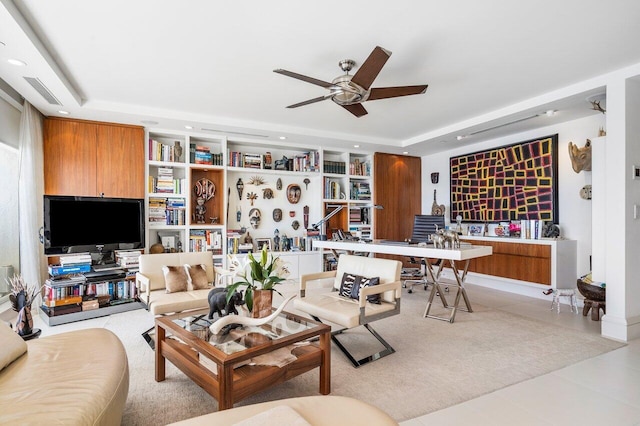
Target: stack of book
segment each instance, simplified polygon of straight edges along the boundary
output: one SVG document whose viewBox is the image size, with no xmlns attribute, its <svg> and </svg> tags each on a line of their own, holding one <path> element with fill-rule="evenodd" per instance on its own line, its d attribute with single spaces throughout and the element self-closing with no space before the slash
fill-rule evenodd
<svg viewBox="0 0 640 426">
<path fill-rule="evenodd" d="M 162 224 L 166 224 L 166 198 L 149 197 L 149 210 L 148 214 L 150 223 Z"/>
<path fill-rule="evenodd" d="M 368 182 L 351 182 L 351 186 L 350 197 L 353 200 L 371 200 L 371 195 L 370 186 Z"/>
<path fill-rule="evenodd" d="M 60 276 L 83 273 L 91 271 L 91 255 L 87 253 L 82 254 L 72 255 L 66 255 L 60 256 L 59 260 L 60 264 L 58 265 L 49 265 L 48 268 L 49 275 L 54 276 Z"/>
<path fill-rule="evenodd" d="M 115 260 L 118 265 L 124 268 L 137 268 L 139 265 L 139 258 L 142 253 L 142 250 L 115 250 Z"/>
<path fill-rule="evenodd" d="M 259 154 L 252 154 L 246 153 L 243 160 L 244 166 L 245 168 L 249 168 L 262 169 L 263 167 L 263 156 Z"/>
<path fill-rule="evenodd" d="M 216 230 L 205 230 L 201 229 L 195 230 L 196 229 L 190 231 L 189 242 L 189 252 L 204 252 L 210 250 L 214 254 L 222 254 L 222 235 L 220 231 Z"/>
<path fill-rule="evenodd" d="M 182 193 L 182 185 L 183 183 L 181 179 L 174 179 L 173 168 L 167 167 L 159 167 L 157 171 L 158 175 L 155 181 L 154 193 L 168 193 L 172 194 L 174 193 L 178 194 Z"/>
</svg>

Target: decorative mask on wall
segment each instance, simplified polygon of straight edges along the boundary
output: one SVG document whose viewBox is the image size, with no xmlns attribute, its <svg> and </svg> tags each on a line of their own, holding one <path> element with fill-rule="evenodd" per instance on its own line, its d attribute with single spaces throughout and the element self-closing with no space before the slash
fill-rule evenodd
<svg viewBox="0 0 640 426">
<path fill-rule="evenodd" d="M 251 226 L 253 229 L 257 229 L 259 227 L 261 219 L 261 214 L 260 210 L 256 208 L 252 208 L 249 213 L 249 219 Z"/>
<path fill-rule="evenodd" d="M 239 178 L 236 184 L 237 192 L 238 190 L 239 199 L 242 200 L 242 199 L 244 184 L 241 178 Z"/>
<path fill-rule="evenodd" d="M 276 189 L 278 190 L 282 190 L 283 184 L 282 185 L 282 181 L 279 177 L 276 182 Z"/>
<path fill-rule="evenodd" d="M 277 209 L 274 209 L 272 214 L 274 222 L 280 222 L 282 219 L 282 211 L 280 208 L 275 208 Z"/>
<path fill-rule="evenodd" d="M 292 204 L 296 204 L 300 201 L 301 193 L 301 188 L 299 185 L 295 184 L 290 184 L 287 188 L 287 197 L 288 201 Z"/>
<path fill-rule="evenodd" d="M 263 191 L 263 198 L 266 199 L 272 199 L 274 196 L 273 190 L 270 188 L 265 188 L 261 191 Z"/>
<path fill-rule="evenodd" d="M 592 162 L 591 157 L 591 142 L 588 138 L 584 147 L 580 148 L 575 145 L 570 141 L 568 145 L 569 154 L 571 161 L 573 169 L 576 173 L 583 171 L 591 171 Z"/>
</svg>

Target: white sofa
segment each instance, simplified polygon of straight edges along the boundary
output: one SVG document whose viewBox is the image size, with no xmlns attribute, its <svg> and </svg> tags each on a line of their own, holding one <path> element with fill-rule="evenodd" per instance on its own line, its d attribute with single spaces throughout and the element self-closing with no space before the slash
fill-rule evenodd
<svg viewBox="0 0 640 426">
<path fill-rule="evenodd" d="M 208 307 L 208 294 L 213 285 L 215 277 L 212 254 L 208 252 L 199 252 L 195 253 L 176 253 L 144 254 L 139 257 L 139 271 L 136 275 L 136 285 L 138 289 L 140 300 L 145 303 L 149 312 L 157 316 L 172 313 L 200 309 Z M 190 288 L 186 291 L 167 293 L 163 270 L 163 266 L 182 266 L 186 264 L 193 265 L 205 265 L 209 288 L 194 290 Z"/>
<path fill-rule="evenodd" d="M 106 329 L 96 328 L 67 332 L 31 340 L 26 342 L 0 320 L 0 425 L 38 425 L 42 424 L 112 426 L 120 426 L 129 388 L 129 373 L 127 356 L 124 346 L 114 333 Z"/>
</svg>

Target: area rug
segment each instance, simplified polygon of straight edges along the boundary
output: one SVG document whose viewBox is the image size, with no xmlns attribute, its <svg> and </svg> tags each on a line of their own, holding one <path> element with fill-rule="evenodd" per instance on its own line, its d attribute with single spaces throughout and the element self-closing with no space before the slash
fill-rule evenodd
<svg viewBox="0 0 640 426">
<path fill-rule="evenodd" d="M 561 368 L 623 346 L 618 342 L 537 321 L 514 314 L 474 304 L 474 314 L 458 312 L 455 323 L 422 318 L 427 294 L 418 292 L 402 298 L 402 314 L 375 323 L 374 327 L 395 349 L 396 353 L 356 369 L 336 347 L 332 345 L 331 394 L 354 397 L 369 402 L 387 412 L 399 422 L 433 412 L 496 390 Z M 127 350 L 130 368 L 130 389 L 122 425 L 165 424 L 215 411 L 218 407 L 215 400 L 167 361 L 166 381 L 157 384 L 154 379 L 154 353 L 140 335 L 154 323 L 151 317 L 144 309 L 111 316 L 104 325 L 121 338 Z M 292 397 L 318 394 L 318 374 L 316 369 L 240 402 L 236 406 Z M 375 341 L 362 332 L 350 332 L 342 336 L 345 343 L 371 349 Z"/>
</svg>

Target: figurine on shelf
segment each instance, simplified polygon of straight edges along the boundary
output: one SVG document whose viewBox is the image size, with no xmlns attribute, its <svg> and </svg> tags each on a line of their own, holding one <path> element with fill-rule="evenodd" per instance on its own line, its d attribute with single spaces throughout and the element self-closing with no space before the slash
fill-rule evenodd
<svg viewBox="0 0 640 426">
<path fill-rule="evenodd" d="M 198 197 L 196 201 L 195 211 L 194 218 L 197 223 L 205 223 L 205 217 L 207 209 L 205 205 L 204 206 L 205 200 L 203 197 Z"/>
<path fill-rule="evenodd" d="M 274 251 L 280 251 L 280 241 L 279 230 L 276 228 L 274 231 Z"/>
</svg>

